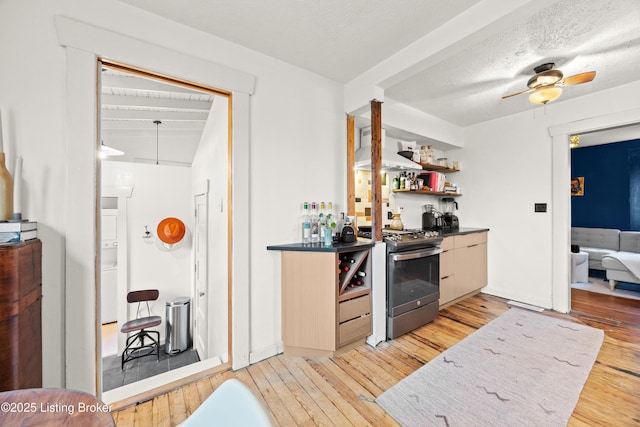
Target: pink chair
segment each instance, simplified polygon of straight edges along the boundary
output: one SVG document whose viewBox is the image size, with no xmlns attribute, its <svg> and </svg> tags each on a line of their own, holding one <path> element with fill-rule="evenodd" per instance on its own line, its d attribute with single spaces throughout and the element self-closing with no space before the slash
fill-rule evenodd
<svg viewBox="0 0 640 427">
<path fill-rule="evenodd" d="M 128 361 L 143 357 L 150 355 L 156 355 L 159 362 L 159 331 L 151 330 L 146 329 L 160 325 L 162 321 L 161 316 L 152 316 L 149 306 L 149 301 L 154 301 L 158 299 L 159 294 L 159 290 L 141 290 L 129 292 L 127 296 L 128 303 L 138 303 L 136 318 L 125 323 L 121 329 L 121 333 L 126 333 L 137 332 L 127 338 L 126 345 L 122 355 L 121 369 L 124 369 L 124 364 Z M 147 316 L 140 318 L 140 309 L 141 303 L 146 303 L 147 311 Z M 150 341 L 145 344 L 145 340 Z M 155 340 L 152 335 L 155 335 Z"/>
</svg>

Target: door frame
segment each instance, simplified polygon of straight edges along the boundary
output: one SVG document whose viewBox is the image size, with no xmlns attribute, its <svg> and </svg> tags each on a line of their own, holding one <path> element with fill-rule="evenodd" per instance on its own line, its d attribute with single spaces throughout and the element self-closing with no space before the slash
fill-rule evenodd
<svg viewBox="0 0 640 427">
<path fill-rule="evenodd" d="M 207 59 L 186 54 L 148 42 L 62 16 L 56 16 L 54 20 L 59 45 L 66 49 L 65 114 L 67 147 L 65 168 L 66 184 L 62 197 L 65 218 L 64 287 L 62 352 L 64 360 L 61 366 L 64 387 L 73 388 L 102 397 L 100 344 L 98 340 L 97 321 L 99 310 L 97 294 L 99 286 L 96 268 L 97 230 L 97 203 L 98 173 L 97 151 L 99 147 L 97 102 L 99 73 L 96 61 L 100 58 L 117 58 L 121 63 L 134 64 L 142 69 L 156 70 L 186 81 L 197 82 L 212 88 L 223 88 L 233 96 L 229 117 L 229 145 L 233 147 L 233 156 L 229 155 L 229 174 L 232 180 L 229 215 L 233 235 L 229 242 L 231 271 L 229 280 L 233 327 L 231 343 L 232 367 L 236 369 L 249 365 L 250 341 L 250 270 L 232 260 L 250 252 L 249 225 L 250 200 L 249 187 L 250 95 L 254 92 L 256 78 L 251 74 L 215 63 Z M 90 357 L 92 347 L 95 355 Z"/>
<path fill-rule="evenodd" d="M 197 276 L 201 274 L 205 274 L 205 284 L 206 282 L 205 296 L 207 300 L 207 312 L 206 316 L 208 324 L 209 316 L 208 310 L 210 305 L 208 300 L 210 295 L 209 286 L 208 264 L 206 261 L 202 266 L 197 264 L 196 252 L 194 249 L 194 275 L 193 286 L 194 312 L 193 319 L 194 341 L 194 347 L 198 350 L 197 342 L 200 329 L 197 325 L 200 301 L 200 296 L 198 295 Z M 198 199 L 204 197 L 204 205 L 206 210 L 205 221 L 205 258 L 208 259 L 208 245 L 209 225 L 208 214 L 209 190 L 208 179 L 201 185 L 197 186 L 193 193 L 194 209 L 194 246 L 198 244 L 198 223 L 200 216 L 198 213 Z M 198 352 L 198 355 L 201 359 L 210 357 L 210 335 L 208 325 L 204 339 L 204 356 Z"/>
<path fill-rule="evenodd" d="M 571 218 L 571 202 L 570 185 L 571 171 L 569 139 L 571 135 L 601 130 L 638 123 L 640 115 L 640 108 L 627 110 L 553 126 L 549 127 L 549 134 L 552 139 L 552 146 L 551 150 L 552 164 L 552 232 L 552 308 L 557 311 L 567 313 L 571 310 L 570 262 Z"/>
</svg>

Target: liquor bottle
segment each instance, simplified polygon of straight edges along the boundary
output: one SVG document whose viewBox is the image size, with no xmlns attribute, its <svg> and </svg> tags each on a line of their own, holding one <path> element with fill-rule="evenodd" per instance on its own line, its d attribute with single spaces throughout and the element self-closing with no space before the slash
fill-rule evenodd
<svg viewBox="0 0 640 427">
<path fill-rule="evenodd" d="M 311 243 L 311 218 L 309 214 L 309 209 L 308 202 L 304 202 L 303 206 L 302 229 L 302 242 L 306 245 Z"/>
<path fill-rule="evenodd" d="M 331 228 L 331 232 L 332 240 L 335 240 L 336 230 L 336 224 L 337 226 L 333 213 L 333 207 L 332 202 L 328 202 L 327 207 L 326 213 L 326 217 L 327 227 Z"/>
<path fill-rule="evenodd" d="M 319 238 L 320 240 L 324 239 L 324 230 L 326 227 L 326 217 L 325 206 L 325 202 L 320 202 L 320 205 L 318 214 L 319 234 Z"/>
<path fill-rule="evenodd" d="M 319 238 L 319 225 L 318 220 L 319 220 L 316 202 L 312 202 L 311 205 L 311 244 L 319 243 L 320 239 Z"/>
</svg>

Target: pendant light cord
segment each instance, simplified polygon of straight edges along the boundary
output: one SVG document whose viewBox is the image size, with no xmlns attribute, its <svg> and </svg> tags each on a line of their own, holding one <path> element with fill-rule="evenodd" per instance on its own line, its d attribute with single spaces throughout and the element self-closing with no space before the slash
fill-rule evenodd
<svg viewBox="0 0 640 427">
<path fill-rule="evenodd" d="M 159 124 L 163 123 L 159 120 L 157 120 L 153 122 L 155 123 L 157 128 L 156 143 L 156 165 L 159 165 L 159 154 L 158 156 L 159 148 Z"/>
</svg>

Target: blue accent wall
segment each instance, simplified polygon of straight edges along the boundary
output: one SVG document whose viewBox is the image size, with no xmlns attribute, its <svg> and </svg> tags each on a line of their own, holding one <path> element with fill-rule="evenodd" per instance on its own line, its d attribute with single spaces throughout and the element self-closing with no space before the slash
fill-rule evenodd
<svg viewBox="0 0 640 427">
<path fill-rule="evenodd" d="M 584 196 L 571 196 L 571 212 L 572 226 L 583 227 L 613 228 L 623 230 L 640 231 L 640 139 L 629 141 L 571 149 L 571 178 L 584 177 Z"/>
</svg>

